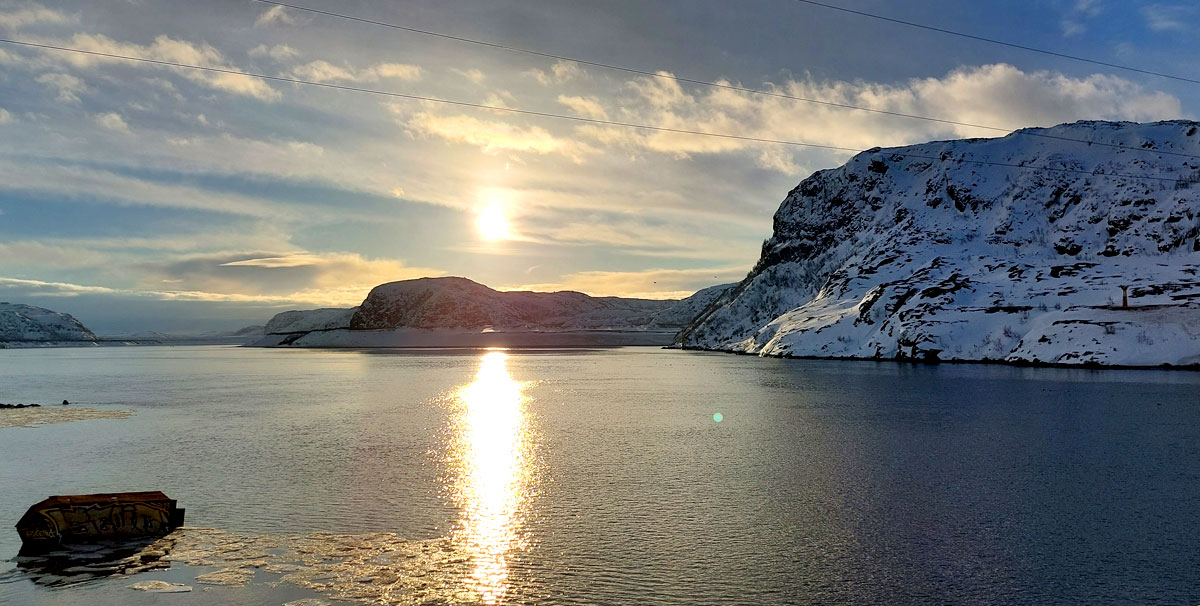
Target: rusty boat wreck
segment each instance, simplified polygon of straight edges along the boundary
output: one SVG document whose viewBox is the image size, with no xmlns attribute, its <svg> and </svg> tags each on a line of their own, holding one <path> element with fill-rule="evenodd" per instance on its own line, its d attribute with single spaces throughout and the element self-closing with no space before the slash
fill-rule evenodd
<svg viewBox="0 0 1200 606">
<path fill-rule="evenodd" d="M 22 540 L 21 553 L 38 553 L 69 545 L 110 542 L 163 536 L 183 525 L 185 509 L 177 507 L 177 502 L 159 491 L 52 496 L 30 507 L 15 526 Z"/>
</svg>

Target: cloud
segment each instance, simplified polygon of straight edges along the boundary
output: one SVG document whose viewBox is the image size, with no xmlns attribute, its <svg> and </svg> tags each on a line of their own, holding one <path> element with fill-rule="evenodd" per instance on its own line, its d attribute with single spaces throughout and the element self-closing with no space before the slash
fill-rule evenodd
<svg viewBox="0 0 1200 606">
<path fill-rule="evenodd" d="M 614 296 L 657 299 L 682 299 L 703 288 L 713 285 L 741 280 L 750 269 L 748 265 L 692 269 L 651 269 L 635 271 L 585 271 L 566 274 L 557 282 L 530 284 L 499 288 L 499 290 L 522 290 L 549 291 L 572 290 L 595 296 Z"/>
<path fill-rule="evenodd" d="M 11 113 L 4 108 L 0 108 L 0 125 L 8 124 L 14 121 Z"/>
<path fill-rule="evenodd" d="M 0 243 L 0 253 L 16 255 L 23 261 L 61 269 L 86 269 L 102 263 L 109 269 L 114 263 L 127 265 L 121 271 L 137 277 L 137 284 L 117 287 L 84 285 L 69 282 L 0 277 L 0 290 L 19 289 L 24 295 L 68 297 L 101 294 L 178 301 L 209 301 L 267 303 L 298 303 L 322 305 L 352 306 L 359 304 L 372 287 L 385 282 L 446 274 L 442 269 L 411 267 L 395 259 L 370 259 L 354 253 L 317 253 L 301 251 L 283 253 L 235 252 L 175 255 L 161 261 L 149 261 L 127 256 L 118 259 L 79 247 L 50 245 L 34 242 L 13 244 Z"/>
<path fill-rule="evenodd" d="M 88 90 L 86 86 L 82 80 L 72 75 L 63 73 L 47 73 L 41 75 L 36 78 L 37 82 L 45 85 L 55 91 L 57 100 L 69 103 L 78 103 L 80 99 L 79 95 Z"/>
<path fill-rule="evenodd" d="M 1200 12 L 1195 5 L 1179 5 L 1153 4 L 1140 9 L 1148 27 L 1152 30 L 1161 32 L 1170 31 L 1184 32 L 1193 31 L 1198 17 L 1200 17 Z"/>
<path fill-rule="evenodd" d="M 88 250 L 73 243 L 67 244 L 51 244 L 34 241 L 16 241 L 14 242 L 0 242 L 0 266 L 17 269 L 26 269 L 33 267 L 43 270 L 47 268 L 60 269 L 81 269 L 97 267 L 110 260 L 110 256 L 92 250 Z"/>
<path fill-rule="evenodd" d="M 465 70 L 457 69 L 451 69 L 452 72 L 463 77 L 477 85 L 482 84 L 486 78 L 484 73 L 478 69 L 473 68 Z"/>
<path fill-rule="evenodd" d="M 544 86 L 548 86 L 554 84 L 562 84 L 574 80 L 586 78 L 588 74 L 580 65 L 574 62 L 560 60 L 553 64 L 548 72 L 541 69 L 533 69 L 523 72 L 523 74 L 532 77 Z"/>
<path fill-rule="evenodd" d="M 47 296 L 75 296 L 83 294 L 112 294 L 121 292 L 120 290 L 107 287 L 78 285 L 70 283 L 20 279 L 0 277 L 0 288 L 22 287 L 23 290 L 31 290 L 40 295 Z"/>
<path fill-rule="evenodd" d="M 261 44 L 248 51 L 248 55 L 254 57 L 261 57 L 268 56 L 277 61 L 285 61 L 299 56 L 301 52 L 285 44 L 280 44 L 269 47 L 265 44 Z"/>
<path fill-rule="evenodd" d="M 357 305 L 373 287 L 386 282 L 446 274 L 442 270 L 424 267 L 412 267 L 393 259 L 369 259 L 355 253 L 336 252 L 322 253 L 297 251 L 284 253 L 249 252 L 196 255 L 163 263 L 146 264 L 143 269 L 151 279 L 183 285 L 187 290 L 229 296 L 260 297 L 338 305 Z"/>
<path fill-rule="evenodd" d="M 895 86 L 858 81 L 821 81 L 807 76 L 768 87 L 770 91 L 789 96 L 915 115 L 935 116 L 953 121 L 1017 129 L 1033 125 L 1047 126 L 1082 119 L 1151 120 L 1181 117 L 1182 107 L 1177 97 L 1146 89 L 1133 81 L 1102 74 L 1076 78 L 1048 71 L 1026 72 L 1004 63 L 955 70 L 942 77 L 915 79 Z M 941 137 L 999 136 L 1001 132 L 896 117 L 726 89 L 712 89 L 690 92 L 664 71 L 659 78 L 641 77 L 627 83 L 628 95 L 620 100 L 620 120 L 672 128 L 863 149 L 875 146 L 903 145 Z M 674 133 L 650 132 L 586 125 L 575 128 L 578 135 L 601 145 L 677 155 L 728 153 L 753 148 L 760 168 L 792 172 L 802 164 L 788 159 L 793 152 L 777 145 L 771 152 L 760 143 Z"/>
<path fill-rule="evenodd" d="M 396 63 L 380 63 L 368 68 L 367 72 L 373 75 L 374 79 L 380 79 L 391 78 L 405 80 L 416 80 L 420 78 L 422 74 L 421 68 L 415 65 Z"/>
<path fill-rule="evenodd" d="M 418 80 L 422 74 L 422 70 L 419 66 L 396 63 L 379 63 L 360 70 L 349 66 L 339 66 L 323 60 L 317 60 L 293 67 L 290 73 L 294 78 L 323 83 L 340 81 L 357 82 L 372 82 L 384 79 Z"/>
<path fill-rule="evenodd" d="M 529 152 L 539 154 L 561 154 L 577 159 L 588 150 L 569 140 L 556 137 L 544 128 L 536 126 L 524 127 L 501 121 L 488 121 L 465 115 L 442 116 L 432 113 L 422 112 L 414 115 L 403 123 L 410 132 L 419 135 L 435 137 L 480 147 L 485 153 L 496 153 L 502 151 Z"/>
<path fill-rule="evenodd" d="M 277 5 L 269 8 L 259 15 L 255 21 L 254 27 L 261 28 L 269 26 L 278 23 L 288 25 L 294 25 L 299 21 L 288 12 L 285 7 Z"/>
<path fill-rule="evenodd" d="M 40 24 L 63 24 L 77 21 L 75 17 L 57 10 L 47 8 L 39 4 L 29 3 L 22 5 L 17 5 L 10 8 L 0 7 L 0 28 L 18 29 L 26 26 Z"/>
<path fill-rule="evenodd" d="M 121 115 L 114 112 L 94 115 L 95 122 L 100 126 L 106 129 L 125 134 L 130 134 L 130 130 L 127 124 Z"/>
<path fill-rule="evenodd" d="M 608 114 L 600 103 L 593 97 L 587 97 L 559 95 L 556 100 L 561 104 L 571 109 L 576 113 L 584 117 L 598 119 L 608 120 Z"/>
<path fill-rule="evenodd" d="M 103 35 L 79 33 L 66 40 L 47 38 L 33 38 L 36 42 L 79 49 L 94 52 L 164 61 L 241 72 L 239 68 L 229 63 L 217 49 L 205 43 L 197 44 L 163 35 L 157 36 L 150 45 L 142 45 L 117 41 Z M 146 69 L 158 69 L 174 71 L 192 81 L 215 89 L 268 101 L 278 100 L 281 94 L 259 78 L 233 73 L 214 73 L 191 69 L 157 65 L 94 55 L 41 50 L 42 56 L 48 60 L 65 63 L 79 69 L 91 68 L 97 65 L 121 65 Z"/>
<path fill-rule="evenodd" d="M 4 165 L 8 172 L 0 186 L 4 191 L 33 192 L 51 194 L 60 199 L 93 203 L 111 203 L 200 210 L 217 213 L 255 217 L 284 217 L 295 211 L 285 205 L 273 203 L 257 197 L 217 191 L 209 191 L 186 184 L 174 183 L 160 183 L 136 178 L 110 171 L 91 167 L 41 161 L 11 161 Z"/>
<path fill-rule="evenodd" d="M 1060 23 L 1064 37 L 1072 37 L 1081 35 L 1087 31 L 1087 22 L 1103 13 L 1104 7 L 1101 0 L 1075 0 L 1066 11 Z"/>
</svg>

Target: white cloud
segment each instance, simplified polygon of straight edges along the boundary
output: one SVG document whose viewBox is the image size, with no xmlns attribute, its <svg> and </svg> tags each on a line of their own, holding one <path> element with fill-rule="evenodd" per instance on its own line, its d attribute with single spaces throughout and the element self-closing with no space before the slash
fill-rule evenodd
<svg viewBox="0 0 1200 606">
<path fill-rule="evenodd" d="M 570 81 L 587 77 L 588 73 L 578 64 L 574 62 L 560 60 L 551 66 L 550 70 L 535 69 L 527 70 L 524 74 L 533 78 L 543 85 L 548 86 L 552 84 L 562 84 Z"/>
<path fill-rule="evenodd" d="M 142 45 L 117 41 L 103 35 L 80 33 L 66 40 L 41 38 L 33 38 L 36 42 L 79 49 L 93 52 L 157 60 L 241 72 L 242 70 L 228 63 L 220 52 L 212 46 L 202 43 L 197 44 L 160 35 L 150 45 Z M 91 68 L 97 65 L 120 65 L 153 69 L 164 69 L 176 72 L 193 81 L 215 89 L 268 101 L 279 99 L 281 95 L 261 79 L 236 73 L 214 73 L 191 69 L 163 66 L 94 55 L 43 50 L 43 57 L 50 61 L 63 62 L 79 69 Z"/>
<path fill-rule="evenodd" d="M 544 128 L 536 126 L 524 127 L 501 121 L 487 121 L 465 115 L 444 116 L 426 112 L 421 112 L 402 122 L 411 133 L 435 137 L 480 147 L 486 153 L 495 153 L 501 151 L 532 152 L 538 154 L 562 154 L 577 160 L 590 149 L 569 140 L 556 137 Z"/>
<path fill-rule="evenodd" d="M 422 277 L 446 275 L 444 271 L 434 268 L 409 266 L 399 260 L 366 258 L 356 253 L 295 251 L 286 253 L 223 253 L 187 256 L 149 267 L 150 279 L 183 285 L 186 289 L 224 295 L 263 296 L 340 305 L 357 305 L 373 287 L 386 282 Z"/>
<path fill-rule="evenodd" d="M 125 121 L 122 116 L 114 112 L 99 114 L 94 117 L 97 124 L 106 129 L 125 134 L 129 134 L 130 130 L 128 125 Z"/>
<path fill-rule="evenodd" d="M 299 56 L 301 52 L 285 44 L 280 44 L 269 47 L 263 43 L 249 50 L 248 54 L 253 57 L 261 57 L 268 56 L 277 61 L 285 61 Z"/>
<path fill-rule="evenodd" d="M 561 104 L 571 109 L 576 113 L 584 117 L 598 119 L 608 119 L 608 114 L 598 100 L 593 97 L 587 97 L 559 95 L 556 100 Z"/>
<path fill-rule="evenodd" d="M 478 69 L 473 68 L 468 70 L 453 69 L 450 71 L 465 78 L 473 83 L 478 85 L 483 83 L 486 77 L 482 71 Z"/>
<path fill-rule="evenodd" d="M 77 20 L 72 16 L 57 10 L 47 8 L 39 4 L 29 3 L 20 5 L 8 5 L 9 7 L 0 7 L 0 28 L 16 29 L 34 24 L 63 24 Z"/>
<path fill-rule="evenodd" d="M 257 17 L 254 26 L 258 28 L 266 27 L 276 23 L 288 25 L 293 25 L 297 23 L 296 18 L 289 13 L 284 6 L 275 5 L 267 9 Z"/>
<path fill-rule="evenodd" d="M 353 81 L 357 79 L 356 73 L 350 68 L 338 66 L 323 60 L 315 60 L 292 68 L 291 73 L 295 78 L 317 82 L 329 82 L 341 80 L 348 81 Z"/>
<path fill-rule="evenodd" d="M 0 266 L 26 269 L 33 267 L 40 269 L 48 268 L 61 269 L 82 269 L 100 266 L 110 259 L 107 255 L 84 249 L 76 245 L 51 244 L 34 241 L 17 241 L 13 242 L 0 242 Z"/>
<path fill-rule="evenodd" d="M 85 294 L 113 294 L 121 292 L 120 290 L 106 287 L 77 285 L 70 283 L 33 280 L 0 277 L 0 287 L 21 287 L 34 290 L 44 296 L 75 296 Z"/>
<path fill-rule="evenodd" d="M 63 199 L 92 202 L 100 202 L 189 209 L 236 215 L 263 217 L 285 217 L 290 210 L 284 205 L 274 204 L 252 196 L 210 191 L 185 185 L 156 183 L 108 171 L 84 167 L 42 162 L 10 162 L 3 164 L 6 175 L 2 186 L 8 189 L 51 193 Z"/>
<path fill-rule="evenodd" d="M 0 243 L 0 255 L 13 254 L 23 261 L 60 269 L 112 268 L 116 264 L 123 272 L 137 277 L 136 283 L 119 287 L 82 285 L 66 282 L 0 277 L 0 289 L 17 289 L 34 296 L 72 296 L 102 294 L 169 300 L 292 303 L 346 306 L 358 305 L 373 286 L 389 281 L 446 275 L 441 269 L 410 266 L 396 259 L 370 259 L 355 253 L 295 251 L 262 258 L 259 253 L 226 252 L 159 256 L 148 262 L 136 256 L 113 256 L 76 245 L 61 246 L 30 242 L 10 244 Z"/>
<path fill-rule="evenodd" d="M 0 125 L 2 125 L 10 123 L 14 120 L 11 113 L 4 108 L 0 108 Z"/>
<path fill-rule="evenodd" d="M 1153 120 L 1180 117 L 1183 109 L 1177 97 L 1150 90 L 1124 78 L 1098 74 L 1078 79 L 1047 71 L 1025 72 L 1004 63 L 956 70 L 940 78 L 915 79 L 895 86 L 865 82 L 823 81 L 807 78 L 786 81 L 768 89 L 784 95 L 827 102 L 1012 129 L 1036 125 L 1046 126 L 1082 119 Z M 657 78 L 640 77 L 627 84 L 632 96 L 620 99 L 622 121 L 672 128 L 863 149 L 875 146 L 904 145 L 940 137 L 999 136 L 1002 132 L 916 120 L 725 89 L 689 91 L 667 74 Z M 745 149 L 765 150 L 764 144 L 676 133 L 650 132 L 587 125 L 575 128 L 578 134 L 598 144 L 665 153 L 680 156 L 734 152 Z M 793 171 L 798 163 L 786 159 L 791 152 L 779 147 L 769 152 L 756 151 L 759 166 L 775 170 Z"/>
<path fill-rule="evenodd" d="M 72 75 L 63 73 L 46 73 L 37 77 L 36 81 L 47 86 L 56 92 L 56 98 L 60 101 L 70 103 L 78 103 L 80 99 L 79 95 L 88 90 L 86 86 L 82 80 Z"/>
<path fill-rule="evenodd" d="M 290 74 L 297 79 L 323 83 L 342 81 L 355 82 L 373 82 L 382 79 L 390 79 L 415 80 L 421 78 L 422 72 L 420 66 L 396 63 L 379 63 L 363 69 L 356 69 L 350 66 L 339 66 L 323 60 L 316 60 L 293 67 Z"/>
<path fill-rule="evenodd" d="M 396 63 L 380 63 L 370 67 L 367 71 L 376 79 L 388 79 L 415 80 L 419 79 L 422 75 L 422 71 L 420 67 L 415 65 Z"/>
<path fill-rule="evenodd" d="M 1075 0 L 1065 11 L 1060 23 L 1064 37 L 1073 37 L 1081 35 L 1087 31 L 1087 23 L 1101 14 L 1104 10 L 1103 0 Z"/>
<path fill-rule="evenodd" d="M 1153 4 L 1140 9 L 1148 27 L 1152 30 L 1161 32 L 1168 31 L 1186 32 L 1193 31 L 1200 16 L 1200 11 L 1196 5 L 1179 5 Z"/>
</svg>

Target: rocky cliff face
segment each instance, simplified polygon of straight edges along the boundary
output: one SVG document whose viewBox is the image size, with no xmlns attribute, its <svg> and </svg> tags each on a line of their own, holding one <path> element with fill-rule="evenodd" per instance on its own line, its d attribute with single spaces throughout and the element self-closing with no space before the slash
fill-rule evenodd
<svg viewBox="0 0 1200 606">
<path fill-rule="evenodd" d="M 774 216 L 773 233 L 750 275 L 701 313 L 680 335 L 684 347 L 776 355 L 894 359 L 992 360 L 1013 362 L 1152 365 L 1200 364 L 1200 123 L 1175 121 L 1150 124 L 1082 122 L 1045 129 L 1027 129 L 1002 138 L 939 142 L 860 153 L 840 168 L 816 172 L 791 191 Z M 1122 286 L 1128 286 L 1129 308 L 1122 308 Z"/>
<path fill-rule="evenodd" d="M 13 345 L 27 344 L 32 345 L 60 342 L 96 342 L 96 336 L 71 315 L 28 305 L 0 302 L 0 344 L 7 343 Z"/>
</svg>

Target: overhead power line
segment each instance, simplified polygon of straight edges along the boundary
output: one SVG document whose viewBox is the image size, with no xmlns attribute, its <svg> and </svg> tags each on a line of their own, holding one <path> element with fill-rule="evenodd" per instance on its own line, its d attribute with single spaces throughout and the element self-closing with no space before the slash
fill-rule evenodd
<svg viewBox="0 0 1200 606">
<path fill-rule="evenodd" d="M 101 57 L 205 72 L 227 74 L 273 81 L 419 101 L 572 121 L 653 131 L 730 139 L 734 140 L 859 153 L 867 150 L 839 146 L 747 136 L 733 134 L 664 127 L 591 118 L 452 100 L 292 78 L 283 76 L 273 76 L 230 69 L 124 55 L 25 41 L 0 38 L 0 43 Z M 1123 178 L 1177 183 L 1184 180 L 1166 177 L 1144 176 L 1119 173 L 1096 174 L 1086 170 L 1025 165 L 963 158 L 955 160 L 967 163 L 1022 169 L 1081 174 L 1093 177 L 1110 178 Z M 942 161 L 942 158 L 908 153 L 900 153 L 906 157 Z"/>
<path fill-rule="evenodd" d="M 1006 133 L 1016 132 L 1015 129 L 853 105 L 804 97 L 768 90 L 745 87 L 727 83 L 708 81 L 572 57 L 512 46 L 375 20 L 273 0 L 251 0 L 255 2 L 351 21 L 501 50 L 645 76 L 728 90 L 825 106 L 949 125 L 967 127 Z M 1153 150 L 1113 143 L 1098 142 L 1042 133 L 1021 132 L 1020 135 L 1142 152 L 1200 159 L 1200 155 L 1166 151 Z M 835 7 L 818 3 L 812 3 L 822 6 Z"/>
<path fill-rule="evenodd" d="M 1029 46 L 914 22 L 834 5 L 812 0 L 795 0 L 796 2 L 906 26 L 964 38 L 1041 54 L 1147 75 L 1191 83 L 1200 84 L 1200 79 L 1186 77 L 1083 57 Z"/>
</svg>

